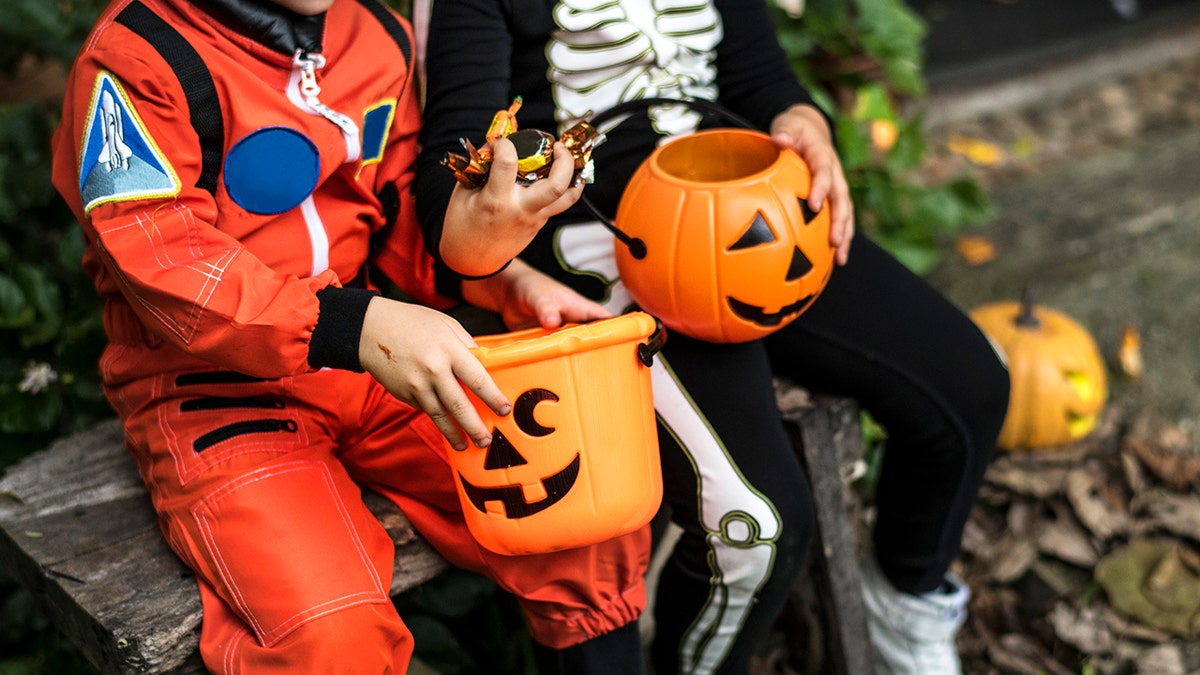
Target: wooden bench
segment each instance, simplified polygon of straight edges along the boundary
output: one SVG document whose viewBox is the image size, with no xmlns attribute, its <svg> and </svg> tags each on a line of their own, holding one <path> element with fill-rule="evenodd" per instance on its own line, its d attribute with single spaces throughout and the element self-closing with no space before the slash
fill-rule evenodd
<svg viewBox="0 0 1200 675">
<path fill-rule="evenodd" d="M 0 480 L 0 567 L 34 595 L 54 625 L 103 673 L 204 673 L 197 651 L 201 609 L 193 575 L 166 546 L 132 458 L 125 452 L 120 424 L 115 419 L 66 438 L 12 466 Z M 848 519 L 842 467 L 861 457 L 858 409 L 850 400 L 780 396 L 781 406 L 809 471 L 818 505 L 818 539 L 814 546 L 812 583 L 822 600 L 826 655 L 834 673 L 869 673 L 861 643 L 865 628 L 854 549 L 853 528 Z M 364 497 L 398 545 L 392 591 L 393 595 L 437 576 L 447 566 L 392 503 L 370 492 Z"/>
</svg>

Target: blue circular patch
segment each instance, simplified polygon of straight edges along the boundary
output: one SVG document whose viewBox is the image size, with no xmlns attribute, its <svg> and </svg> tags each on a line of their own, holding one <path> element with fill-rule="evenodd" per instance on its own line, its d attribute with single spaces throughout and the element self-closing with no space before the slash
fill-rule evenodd
<svg viewBox="0 0 1200 675">
<path fill-rule="evenodd" d="M 224 182 L 229 195 L 240 206 L 250 212 L 263 215 L 272 215 L 287 211 L 298 205 L 311 194 L 317 183 L 320 166 L 320 157 L 315 144 L 301 132 L 285 127 L 267 127 L 255 131 L 239 140 L 230 150 L 224 163 Z"/>
</svg>

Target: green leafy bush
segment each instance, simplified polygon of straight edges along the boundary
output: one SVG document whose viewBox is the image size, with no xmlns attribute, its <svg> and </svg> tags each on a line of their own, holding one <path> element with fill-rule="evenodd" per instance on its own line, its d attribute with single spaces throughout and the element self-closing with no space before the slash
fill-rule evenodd
<svg viewBox="0 0 1200 675">
<path fill-rule="evenodd" d="M 905 110 L 918 108 L 924 94 L 922 43 L 927 30 L 921 19 L 900 0 L 776 0 L 775 16 L 780 38 L 797 74 L 835 120 L 837 144 L 856 207 L 856 224 L 912 269 L 922 274 L 933 266 L 946 242 L 965 226 L 982 222 L 992 215 L 992 205 L 979 184 L 967 176 L 941 184 L 931 184 L 922 177 L 920 170 L 926 150 L 920 115 L 905 114 Z"/>
<path fill-rule="evenodd" d="M 62 435 L 112 414 L 100 393 L 96 364 L 103 341 L 97 295 L 79 266 L 84 240 L 72 216 L 50 184 L 51 161 L 49 139 L 60 113 L 56 102 L 18 100 L 0 104 L 0 225 L 5 233 L 0 243 L 0 434 L 4 435 L 0 463 L 6 464 Z M 9 76 L 31 62 L 67 62 L 72 58 L 95 17 L 99 4 L 93 1 L 48 3 L 43 0 L 9 0 L 0 7 L 0 73 Z"/>
</svg>

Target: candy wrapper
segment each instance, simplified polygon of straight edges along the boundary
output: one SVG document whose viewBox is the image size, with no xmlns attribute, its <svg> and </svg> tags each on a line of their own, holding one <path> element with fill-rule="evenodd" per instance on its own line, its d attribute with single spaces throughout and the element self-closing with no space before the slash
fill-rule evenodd
<svg viewBox="0 0 1200 675">
<path fill-rule="evenodd" d="M 544 131 L 533 129 L 519 130 L 515 117 L 523 101 L 518 96 L 508 109 L 497 111 L 487 131 L 485 144 L 477 149 L 468 139 L 460 139 L 467 155 L 448 152 L 441 163 L 449 168 L 460 183 L 469 188 L 482 187 L 487 181 L 493 158 L 492 143 L 499 138 L 508 138 L 514 145 L 518 154 L 518 166 L 517 183 L 530 184 L 547 175 L 553 160 L 553 144 L 560 139 L 573 156 L 576 180 L 591 184 L 593 177 L 592 151 L 605 140 L 604 135 L 586 121 L 580 122 L 565 131 L 559 139 Z"/>
</svg>

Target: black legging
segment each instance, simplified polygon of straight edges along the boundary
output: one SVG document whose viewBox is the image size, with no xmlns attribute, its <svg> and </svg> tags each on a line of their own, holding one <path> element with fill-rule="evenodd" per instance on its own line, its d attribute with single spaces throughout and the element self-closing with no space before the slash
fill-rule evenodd
<svg viewBox="0 0 1200 675">
<path fill-rule="evenodd" d="M 962 533 L 1006 411 L 1009 376 L 986 339 L 964 313 L 861 234 L 854 242 L 848 265 L 837 268 L 822 295 L 803 316 L 764 340 L 740 344 L 710 344 L 671 332 L 660 359 L 686 395 L 672 397 L 655 379 L 666 501 L 684 533 L 663 571 L 656 601 L 655 669 L 662 675 L 678 672 L 746 673 L 753 652 L 777 615 L 805 561 L 812 530 L 812 503 L 807 481 L 781 421 L 774 399 L 772 375 L 783 375 L 812 391 L 853 396 L 887 430 L 888 438 L 877 494 L 876 554 L 882 569 L 900 589 L 917 594 L 935 589 L 958 552 Z M 523 255 L 528 261 L 593 298 L 605 299 L 608 288 L 593 274 L 580 274 L 548 232 Z M 684 449 L 697 423 L 707 427 L 700 437 L 716 437 L 715 450 Z M 699 411 L 696 421 L 671 425 L 671 406 Z M 750 589 L 754 597 L 743 612 L 736 611 L 737 593 L 722 587 Z M 711 616 L 726 619 L 727 643 L 721 643 L 719 622 Z M 711 467 L 707 491 L 699 476 Z"/>
</svg>

